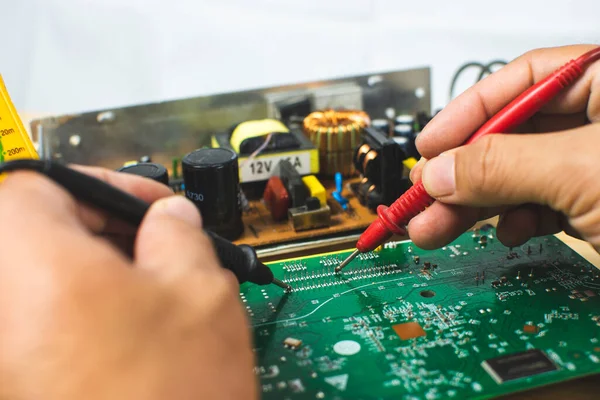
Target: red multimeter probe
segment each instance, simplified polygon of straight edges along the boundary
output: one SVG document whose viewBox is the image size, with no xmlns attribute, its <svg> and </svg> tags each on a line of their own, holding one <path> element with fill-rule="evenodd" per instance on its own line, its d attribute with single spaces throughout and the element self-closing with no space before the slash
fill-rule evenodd
<svg viewBox="0 0 600 400">
<path fill-rule="evenodd" d="M 577 59 L 569 62 L 544 79 L 528 89 L 515 99 L 477 130 L 464 144 L 469 144 L 484 136 L 495 133 L 509 132 L 529 119 L 562 90 L 576 81 L 583 73 L 586 67 L 590 64 L 600 59 L 600 47 L 587 52 Z M 378 217 L 361 235 L 356 245 L 356 250 L 337 267 L 334 271 L 339 272 L 353 260 L 360 253 L 372 251 L 384 243 L 394 234 L 406 235 L 406 226 L 411 219 L 423 211 L 435 201 L 426 191 L 421 181 L 418 181 L 389 207 L 380 204 L 377 210 Z"/>
</svg>

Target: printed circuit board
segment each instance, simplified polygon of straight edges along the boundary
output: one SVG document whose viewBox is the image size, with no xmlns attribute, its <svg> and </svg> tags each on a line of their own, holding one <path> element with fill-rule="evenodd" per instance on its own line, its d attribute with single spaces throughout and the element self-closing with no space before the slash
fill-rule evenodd
<svg viewBox="0 0 600 400">
<path fill-rule="evenodd" d="M 423 251 L 409 242 L 390 242 L 378 251 L 362 255 L 337 275 L 333 269 L 350 251 L 284 261 L 270 264 L 276 276 L 291 284 L 295 290 L 286 294 L 274 286 L 242 285 L 240 295 L 252 323 L 255 338 L 256 370 L 264 399 L 382 399 L 427 400 L 451 398 L 462 399 L 486 399 L 600 372 L 600 275 L 598 270 L 554 236 L 533 239 L 519 248 L 505 248 L 496 238 L 492 226 L 463 235 L 450 245 L 435 251 Z"/>
</svg>

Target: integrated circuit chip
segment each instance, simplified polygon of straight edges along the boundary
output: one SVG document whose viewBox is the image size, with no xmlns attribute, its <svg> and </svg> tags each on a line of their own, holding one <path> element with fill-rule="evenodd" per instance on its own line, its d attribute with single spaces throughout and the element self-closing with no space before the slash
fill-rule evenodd
<svg viewBox="0 0 600 400">
<path fill-rule="evenodd" d="M 545 353 L 537 349 L 534 349 L 526 351 L 507 355 L 484 361 L 481 365 L 499 385 L 505 382 L 537 375 L 558 370 L 558 367 L 547 357 Z"/>
<path fill-rule="evenodd" d="M 426 333 L 418 322 L 409 322 L 407 323 L 399 324 L 392 326 L 397 335 L 403 340 L 407 340 L 423 336 L 426 336 Z"/>
</svg>

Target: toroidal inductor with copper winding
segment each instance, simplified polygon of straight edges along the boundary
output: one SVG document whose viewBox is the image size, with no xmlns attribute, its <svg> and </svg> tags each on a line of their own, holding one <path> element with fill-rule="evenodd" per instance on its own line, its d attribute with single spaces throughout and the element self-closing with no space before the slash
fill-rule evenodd
<svg viewBox="0 0 600 400">
<path fill-rule="evenodd" d="M 370 118 L 366 112 L 355 110 L 335 110 L 330 109 L 312 112 L 304 119 L 303 126 L 304 132 L 319 150 L 320 156 L 320 173 L 327 176 L 332 176 L 339 171 L 345 178 L 355 173 L 353 158 L 356 147 L 361 143 L 361 131 L 370 124 Z"/>
</svg>

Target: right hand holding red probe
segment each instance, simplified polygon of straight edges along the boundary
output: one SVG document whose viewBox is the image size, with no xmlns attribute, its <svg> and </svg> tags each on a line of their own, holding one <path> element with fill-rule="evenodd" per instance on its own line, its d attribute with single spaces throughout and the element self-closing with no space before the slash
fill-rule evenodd
<svg viewBox="0 0 600 400">
<path fill-rule="evenodd" d="M 417 139 L 417 147 L 423 158 L 411 172 L 412 182 L 422 179 L 426 191 L 437 200 L 427 209 L 412 219 L 408 226 L 409 235 L 416 245 L 425 249 L 434 249 L 446 245 L 478 221 L 500 214 L 497 233 L 500 241 L 508 246 L 519 246 L 532 237 L 563 232 L 588 241 L 600 252 L 600 63 L 591 64 L 581 78 L 545 107 L 526 124 L 519 129 L 520 134 L 501 134 L 489 135 L 465 146 L 460 146 L 477 128 L 528 87 L 542 79 L 567 62 L 597 46 L 568 46 L 531 51 L 518 58 L 456 98 L 429 123 Z"/>
</svg>

